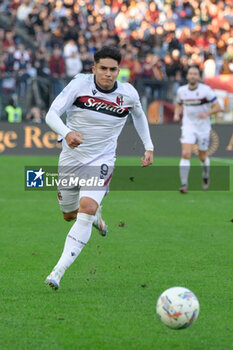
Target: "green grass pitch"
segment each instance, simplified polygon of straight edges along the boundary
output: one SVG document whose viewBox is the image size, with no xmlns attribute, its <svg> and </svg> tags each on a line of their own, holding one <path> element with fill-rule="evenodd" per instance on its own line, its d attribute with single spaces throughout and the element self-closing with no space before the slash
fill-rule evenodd
<svg viewBox="0 0 233 350">
<path fill-rule="evenodd" d="M 66 350 L 229 350 L 233 348 L 232 329 L 232 263 L 233 223 L 229 221 L 233 218 L 233 198 L 231 178 L 231 191 L 221 192 L 207 192 L 195 191 L 183 196 L 178 192 L 119 192 L 113 191 L 103 200 L 103 216 L 109 227 L 109 233 L 104 239 L 93 229 L 91 239 L 79 257 L 66 273 L 59 289 L 56 293 L 44 284 L 44 280 L 60 256 L 67 233 L 72 224 L 64 221 L 57 203 L 56 192 L 24 191 L 24 165 L 57 165 L 57 157 L 13 157 L 2 156 L 0 160 L 0 269 L 1 273 L 0 288 L 0 350 Z M 172 330 L 163 325 L 155 314 L 156 301 L 161 292 L 172 286 L 184 286 L 190 288 L 198 297 L 200 304 L 200 313 L 197 322 L 189 328 L 178 331 Z M 139 159 L 120 158 L 117 164 L 139 164 Z M 178 159 L 156 159 L 155 164 L 178 164 Z M 231 160 L 216 160 L 211 164 L 220 165 L 232 164 Z M 192 164 L 198 163 L 194 158 Z"/>
</svg>

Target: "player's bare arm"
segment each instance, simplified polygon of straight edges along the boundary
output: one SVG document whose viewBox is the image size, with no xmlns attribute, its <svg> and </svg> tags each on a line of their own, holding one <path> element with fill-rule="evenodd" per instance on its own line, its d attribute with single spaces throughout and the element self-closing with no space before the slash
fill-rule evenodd
<svg viewBox="0 0 233 350">
<path fill-rule="evenodd" d="M 67 143 L 69 147 L 73 149 L 77 147 L 81 144 L 83 143 L 84 138 L 82 134 L 78 132 L 76 132 L 72 131 L 68 133 L 65 138 Z"/>
<path fill-rule="evenodd" d="M 175 107 L 175 110 L 173 120 L 174 122 L 178 122 L 180 121 L 180 117 L 181 117 L 183 111 L 183 107 L 182 104 L 177 103 Z"/>
<path fill-rule="evenodd" d="M 143 167 L 145 167 L 151 165 L 153 162 L 153 151 L 148 150 L 146 151 L 145 152 L 144 157 L 141 158 L 142 166 Z"/>
<path fill-rule="evenodd" d="M 218 101 L 215 101 L 214 104 L 213 102 L 209 111 L 205 113 L 201 113 L 197 116 L 202 119 L 209 117 L 210 115 L 215 114 L 221 111 L 221 107 Z"/>
</svg>

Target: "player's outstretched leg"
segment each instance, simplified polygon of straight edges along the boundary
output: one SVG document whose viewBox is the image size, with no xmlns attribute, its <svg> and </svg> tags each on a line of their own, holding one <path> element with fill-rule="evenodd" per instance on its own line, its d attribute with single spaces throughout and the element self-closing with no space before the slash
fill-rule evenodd
<svg viewBox="0 0 233 350">
<path fill-rule="evenodd" d="M 95 218 L 93 224 L 93 225 L 98 231 L 102 236 L 106 236 L 108 228 L 108 227 L 105 222 L 102 218 L 102 208 L 103 207 L 99 206 L 96 212 Z M 67 221 L 71 221 L 76 219 L 78 211 L 78 209 L 74 211 L 67 213 L 63 213 L 64 219 Z"/>
<path fill-rule="evenodd" d="M 67 235 L 63 252 L 58 262 L 48 277 L 46 278 L 45 283 L 49 285 L 52 289 L 57 290 L 60 285 L 60 281 L 66 270 L 75 260 L 78 256 L 83 248 L 87 243 L 91 235 L 92 226 L 94 218 L 94 215 L 90 215 L 82 212 L 77 214 L 77 219 Z"/>
<path fill-rule="evenodd" d="M 106 236 L 108 228 L 105 222 L 102 218 L 102 207 L 100 206 L 98 206 L 98 210 L 97 208 L 95 219 L 93 223 L 93 226 L 99 231 L 100 235 L 105 236 Z"/>
<path fill-rule="evenodd" d="M 181 187 L 179 188 L 180 192 L 184 194 L 188 193 L 188 179 L 190 168 L 190 159 L 192 151 L 193 145 L 192 143 L 182 143 L 182 156 L 179 165 L 180 177 L 181 183 Z M 182 133 L 184 132 L 183 130 Z"/>
<path fill-rule="evenodd" d="M 202 186 L 203 190 L 208 190 L 210 182 L 209 177 L 210 161 L 209 157 L 206 157 L 205 161 L 201 161 L 203 169 L 202 176 Z"/>
<path fill-rule="evenodd" d="M 179 166 L 180 172 L 180 177 L 181 183 L 180 192 L 184 194 L 188 192 L 188 177 L 190 169 L 190 160 L 188 159 L 181 158 Z"/>
<path fill-rule="evenodd" d="M 209 182 L 209 177 L 203 177 L 203 179 L 202 186 L 203 190 L 208 190 L 209 188 L 210 180 Z"/>
<path fill-rule="evenodd" d="M 181 185 L 179 189 L 180 193 L 186 194 L 187 192 L 188 194 L 188 188 L 186 184 L 182 184 L 184 185 Z"/>
<path fill-rule="evenodd" d="M 57 290 L 60 286 L 60 281 L 65 271 L 64 269 L 60 269 L 59 267 L 54 267 L 54 268 L 48 277 L 46 278 L 45 283 L 49 285 L 53 290 Z"/>
</svg>

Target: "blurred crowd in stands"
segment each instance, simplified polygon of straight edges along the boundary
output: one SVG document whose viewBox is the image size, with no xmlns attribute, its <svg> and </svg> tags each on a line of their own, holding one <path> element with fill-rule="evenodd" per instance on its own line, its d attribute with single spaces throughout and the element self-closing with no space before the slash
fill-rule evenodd
<svg viewBox="0 0 233 350">
<path fill-rule="evenodd" d="M 49 78 L 54 81 L 53 90 L 54 97 L 61 91 L 65 83 L 64 78 L 68 79 L 80 72 L 86 73 L 91 72 L 94 52 L 104 45 L 114 45 L 119 47 L 123 56 L 119 80 L 134 83 L 137 78 L 164 80 L 173 80 L 179 82 L 184 82 L 188 66 L 192 64 L 198 64 L 204 77 L 210 77 L 220 74 L 233 74 L 233 0 L 225 0 L 98 0 L 14 0 L 10 1 L 0 0 L 0 11 L 8 20 L 9 26 L 5 27 L 0 25 L 0 87 L 7 91 L 18 79 L 22 97 L 28 81 L 33 77 Z M 33 43 L 32 45 L 25 45 L 20 34 L 16 30 L 16 23 Z M 4 80 L 4 86 L 1 86 L 1 78 L 12 77 Z"/>
<path fill-rule="evenodd" d="M 93 53 L 101 46 L 111 44 L 119 46 L 123 55 L 122 67 L 124 68 L 120 79 L 134 82 L 135 78 L 140 77 L 160 80 L 169 79 L 180 81 L 185 78 L 188 65 L 193 64 L 199 64 L 204 76 L 210 76 L 233 73 L 233 0 L 157 0 L 153 1 L 139 0 L 36 0 L 16 0 L 8 1 L 0 0 L 0 11 L 11 19 L 11 28 L 0 28 L 0 77 L 8 73 L 20 75 L 25 81 L 28 76 L 46 76 L 50 75 L 55 78 L 71 77 L 80 72 L 86 73 L 91 71 Z M 22 26 L 36 43 L 36 50 L 24 46 L 14 28 L 16 22 Z"/>
</svg>

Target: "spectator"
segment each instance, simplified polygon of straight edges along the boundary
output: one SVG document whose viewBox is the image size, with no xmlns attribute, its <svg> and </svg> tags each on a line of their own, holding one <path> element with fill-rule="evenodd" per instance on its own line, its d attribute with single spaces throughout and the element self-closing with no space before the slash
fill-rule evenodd
<svg viewBox="0 0 233 350">
<path fill-rule="evenodd" d="M 180 51 L 181 49 L 181 45 L 178 39 L 176 38 L 175 33 L 176 32 L 173 32 L 169 33 L 169 34 L 167 38 L 168 46 L 169 53 L 170 52 L 174 51 L 172 50 L 176 50 Z"/>
<path fill-rule="evenodd" d="M 160 80 L 165 80 L 166 76 L 166 74 L 164 64 L 163 62 L 157 54 L 155 57 L 154 55 L 154 65 L 155 63 L 154 69 L 155 79 Z"/>
<path fill-rule="evenodd" d="M 224 12 L 224 17 L 228 22 L 231 27 L 233 26 L 233 6 L 231 5 L 227 5 Z"/>
<path fill-rule="evenodd" d="M 68 77 L 72 77 L 81 72 L 82 68 L 82 63 L 79 56 L 78 49 L 74 41 L 75 40 L 69 40 L 65 46 L 64 49 L 65 62 L 66 68 L 66 72 Z"/>
<path fill-rule="evenodd" d="M 133 83 L 138 76 L 140 76 L 141 70 L 141 66 L 138 60 L 136 59 L 134 59 L 133 54 L 131 51 L 127 51 L 125 55 L 123 57 L 121 64 L 122 69 L 128 69 L 129 72 L 128 77 L 128 81 L 131 83 Z"/>
<path fill-rule="evenodd" d="M 31 108 L 29 112 L 28 112 L 26 116 L 26 120 L 29 121 L 36 123 L 42 123 L 44 120 L 42 116 L 42 113 L 39 107 L 35 106 Z"/>
<path fill-rule="evenodd" d="M 67 13 L 67 9 L 66 8 L 63 4 L 63 1 L 59 0 L 57 0 L 55 3 L 54 15 L 56 19 L 59 19 L 63 17 L 66 17 Z"/>
<path fill-rule="evenodd" d="M 56 47 L 53 51 L 53 54 L 50 58 L 49 63 L 51 75 L 55 78 L 64 78 L 65 76 L 65 65 L 64 60 L 61 54 L 61 50 L 60 49 Z"/>
<path fill-rule="evenodd" d="M 50 71 L 48 67 L 48 59 L 46 55 L 46 51 L 44 47 L 41 47 L 35 54 L 33 65 L 36 69 L 37 75 L 41 77 L 48 77 Z"/>
<path fill-rule="evenodd" d="M 231 69 L 230 62 L 233 66 L 233 61 L 231 62 L 229 60 L 225 58 L 223 62 L 222 67 L 220 71 L 220 73 L 225 75 L 226 74 L 231 74 L 233 73 L 233 69 Z"/>
<path fill-rule="evenodd" d="M 186 80 L 186 78 L 189 66 L 188 61 L 188 57 L 184 55 L 184 57 L 183 55 L 180 59 L 181 67 L 181 79 L 182 81 Z"/>
<path fill-rule="evenodd" d="M 148 78 L 152 79 L 161 80 L 163 77 L 163 70 L 161 60 L 160 62 L 159 56 L 155 56 L 151 53 L 148 53 L 143 62 L 142 60 L 142 67 L 141 76 L 144 78 Z"/>
<path fill-rule="evenodd" d="M 22 121 L 22 109 L 19 107 L 17 107 L 13 97 L 11 97 L 8 102 L 8 104 L 5 108 L 5 110 L 7 117 L 8 122 L 13 123 L 18 123 Z"/>
<path fill-rule="evenodd" d="M 200 54 L 196 53 L 193 53 L 189 59 L 189 65 L 199 66 L 197 67 L 199 67 L 201 71 L 203 71 L 203 67 L 202 56 L 201 58 Z"/>
<path fill-rule="evenodd" d="M 92 71 L 93 61 L 90 56 L 90 55 L 86 49 L 81 55 L 82 69 L 82 73 L 91 73 Z"/>
<path fill-rule="evenodd" d="M 166 55 L 164 60 L 165 64 L 165 68 L 167 76 L 170 79 L 180 81 L 182 80 L 182 73 L 183 69 L 182 65 L 180 61 L 180 54 L 179 50 L 175 49 L 177 50 L 173 50 L 171 55 L 168 54 Z"/>
<path fill-rule="evenodd" d="M 78 53 L 78 48 L 73 39 L 70 40 L 67 40 L 69 41 L 65 44 L 64 49 L 64 55 L 65 59 L 71 57 L 73 52 Z"/>
<path fill-rule="evenodd" d="M 30 71 L 31 66 L 29 62 L 29 60 L 25 59 L 28 57 L 27 56 L 23 54 L 25 53 L 20 51 L 18 55 L 17 53 L 17 59 L 15 59 L 13 67 L 13 72 L 17 79 L 17 87 L 19 96 L 25 96 L 26 91 L 28 86 L 28 81 L 30 77 L 29 71 Z"/>
<path fill-rule="evenodd" d="M 179 41 L 184 44 L 187 44 L 191 46 L 191 47 L 195 45 L 195 42 L 193 38 L 192 37 L 192 33 L 190 28 L 188 27 L 184 27 L 181 32 Z"/>
<path fill-rule="evenodd" d="M 10 3 L 7 13 L 11 15 L 12 19 L 12 22 L 13 24 L 15 20 L 17 15 L 17 11 L 19 7 L 21 4 L 21 0 L 12 0 Z"/>
<path fill-rule="evenodd" d="M 6 70 L 7 67 L 6 66 L 5 57 L 2 55 L 0 55 L 0 80 L 3 76 L 4 77 Z"/>
<path fill-rule="evenodd" d="M 71 56 L 65 59 L 66 69 L 67 75 L 68 77 L 72 77 L 81 72 L 82 68 L 82 63 L 79 57 L 79 54 L 75 52 L 72 52 Z"/>
<path fill-rule="evenodd" d="M 3 48 L 4 52 L 6 52 L 10 49 L 8 48 L 15 48 L 16 44 L 14 39 L 15 35 L 14 31 L 10 30 L 9 30 L 5 32 L 5 37 L 3 41 Z"/>
<path fill-rule="evenodd" d="M 46 50 L 44 47 L 40 47 L 38 51 L 36 52 L 34 57 L 33 60 L 33 67 L 35 68 L 37 77 L 36 84 L 38 92 L 38 94 L 40 97 L 40 105 L 44 107 L 49 104 L 49 100 L 50 96 L 49 97 L 50 87 L 50 83 L 48 79 L 43 79 L 50 77 L 50 71 L 48 67 L 48 58 L 46 54 Z"/>
<path fill-rule="evenodd" d="M 171 57 L 170 54 L 166 54 L 164 58 L 164 61 L 166 76 L 169 80 L 170 79 L 174 78 L 174 73 L 172 68 L 172 64 L 173 62 Z"/>
<path fill-rule="evenodd" d="M 192 1 L 187 0 L 183 0 L 182 5 L 182 6 L 181 10 L 179 14 L 180 20 L 180 26 L 187 26 L 191 28 L 192 28 L 192 21 L 194 13 L 194 9 L 192 5 Z"/>
<path fill-rule="evenodd" d="M 172 60 L 172 65 L 171 69 L 173 73 L 172 74 L 175 80 L 180 81 L 181 81 L 182 77 L 182 66 L 180 60 L 180 52 L 178 49 L 174 49 L 171 54 Z"/>
<path fill-rule="evenodd" d="M 216 64 L 214 58 L 212 54 L 208 54 L 207 58 L 204 63 L 203 75 L 203 79 L 206 78 L 214 77 L 216 72 Z"/>
<path fill-rule="evenodd" d="M 5 54 L 6 70 L 7 73 L 13 73 L 14 69 L 14 65 L 15 61 L 14 54 L 15 50 L 14 47 L 9 46 L 7 54 L 6 52 Z"/>
<path fill-rule="evenodd" d="M 32 9 L 34 3 L 29 0 L 24 0 L 22 4 L 18 7 L 16 16 L 18 21 L 23 24 L 24 24 L 27 17 L 30 13 Z"/>
<path fill-rule="evenodd" d="M 156 2 L 151 1 L 149 4 L 149 7 L 147 11 L 146 12 L 145 18 L 146 18 L 148 22 L 149 22 L 153 25 L 158 22 L 159 14 L 159 10 L 158 10 Z"/>
<path fill-rule="evenodd" d="M 3 42 L 5 35 L 5 30 L 2 28 L 0 28 L 0 42 Z"/>
<path fill-rule="evenodd" d="M 24 61 L 28 62 L 30 61 L 30 57 L 26 49 L 25 50 L 25 46 L 21 43 L 20 43 L 14 53 L 14 58 L 16 61 L 20 61 L 23 57 Z"/>
<path fill-rule="evenodd" d="M 117 31 L 120 32 L 123 30 L 128 30 L 129 28 L 129 22 L 128 18 L 129 18 L 128 8 L 126 3 L 123 3 L 121 7 L 119 12 L 115 18 L 115 26 Z"/>
<path fill-rule="evenodd" d="M 40 26 L 44 23 L 40 20 L 39 11 L 39 5 L 35 3 L 31 10 L 27 17 L 26 17 L 24 21 L 29 34 L 34 35 L 36 34 L 34 25 L 36 25 Z"/>
<path fill-rule="evenodd" d="M 65 78 L 65 63 L 63 58 L 61 54 L 61 50 L 58 48 L 54 48 L 53 53 L 54 54 L 50 57 L 49 64 L 50 68 L 50 72 L 53 78 L 53 97 L 57 96 L 62 90 L 64 87 L 64 82 L 61 80 Z"/>
<path fill-rule="evenodd" d="M 204 26 L 210 23 L 211 22 L 211 18 L 210 16 L 207 8 L 203 6 L 201 9 L 200 16 L 200 22 L 201 26 Z"/>
</svg>

